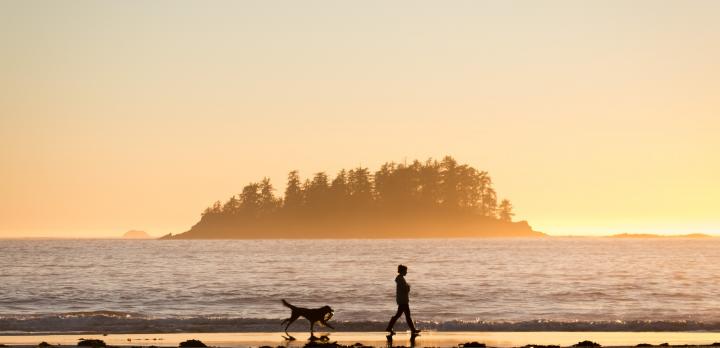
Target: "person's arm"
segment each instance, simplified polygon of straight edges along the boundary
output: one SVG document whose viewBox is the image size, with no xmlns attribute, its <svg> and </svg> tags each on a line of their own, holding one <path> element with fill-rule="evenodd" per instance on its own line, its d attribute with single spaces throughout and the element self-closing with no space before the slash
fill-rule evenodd
<svg viewBox="0 0 720 348">
<path fill-rule="evenodd" d="M 404 277 L 399 277 L 398 282 L 398 287 L 401 291 L 403 293 L 409 293 L 410 289 L 410 288 L 409 284 L 405 281 Z"/>
</svg>

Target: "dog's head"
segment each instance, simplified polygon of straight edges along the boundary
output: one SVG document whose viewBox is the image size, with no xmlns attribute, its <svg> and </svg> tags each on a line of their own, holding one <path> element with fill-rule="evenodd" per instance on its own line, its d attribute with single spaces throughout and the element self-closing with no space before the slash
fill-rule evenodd
<svg viewBox="0 0 720 348">
<path fill-rule="evenodd" d="M 334 313 L 333 309 L 329 306 L 328 307 L 327 305 L 322 307 L 323 317 L 324 321 L 328 321 L 332 318 Z"/>
</svg>

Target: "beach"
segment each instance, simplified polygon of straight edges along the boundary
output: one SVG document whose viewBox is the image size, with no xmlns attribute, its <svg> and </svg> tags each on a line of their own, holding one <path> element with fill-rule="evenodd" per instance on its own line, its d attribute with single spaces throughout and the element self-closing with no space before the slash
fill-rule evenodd
<svg viewBox="0 0 720 348">
<path fill-rule="evenodd" d="M 584 340 L 596 342 L 604 347 L 634 347 L 642 343 L 656 345 L 667 343 L 671 346 L 709 346 L 716 342 L 720 342 L 720 333 L 716 332 L 425 332 L 415 340 L 415 347 L 454 347 L 469 342 L 479 342 L 491 347 L 520 347 L 530 345 L 556 345 L 567 348 Z M 27 347 L 36 346 L 41 342 L 46 342 L 52 345 L 75 346 L 80 338 L 89 339 L 100 339 L 112 346 L 127 347 L 177 347 L 179 343 L 191 339 L 198 339 L 209 346 L 220 347 L 256 347 L 267 346 L 302 347 L 307 343 L 305 339 L 310 335 L 306 332 L 289 332 L 298 339 L 289 342 L 283 339 L 280 332 L 248 332 L 244 333 L 194 333 L 128 334 L 91 335 L 81 334 L 45 335 L 0 335 L 0 343 L 9 346 Z M 328 341 L 344 345 L 352 345 L 358 343 L 369 346 L 386 347 L 387 343 L 384 332 L 331 332 Z M 409 332 L 398 332 L 393 341 L 392 346 L 411 346 Z"/>
</svg>

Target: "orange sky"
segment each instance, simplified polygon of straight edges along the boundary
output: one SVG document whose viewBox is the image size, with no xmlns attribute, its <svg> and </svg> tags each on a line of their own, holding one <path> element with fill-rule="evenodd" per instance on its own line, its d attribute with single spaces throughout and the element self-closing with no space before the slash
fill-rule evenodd
<svg viewBox="0 0 720 348">
<path fill-rule="evenodd" d="M 0 13 L 0 237 L 115 237 L 130 229 L 142 229 L 154 235 L 188 230 L 205 206 L 239 192 L 245 183 L 268 175 L 282 191 L 287 170 L 299 169 L 303 175 L 361 165 L 375 169 L 384 161 L 453 155 L 460 161 L 491 172 L 500 196 L 514 202 L 518 218 L 549 234 L 605 234 L 621 232 L 720 233 L 719 199 L 720 149 L 720 1 L 568 1 L 348 2 L 320 1 L 298 2 L 107 1 L 2 1 Z"/>
</svg>

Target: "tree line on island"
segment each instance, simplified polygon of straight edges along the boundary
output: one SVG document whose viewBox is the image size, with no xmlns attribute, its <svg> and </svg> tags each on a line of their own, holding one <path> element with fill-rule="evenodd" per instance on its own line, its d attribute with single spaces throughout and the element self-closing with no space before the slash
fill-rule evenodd
<svg viewBox="0 0 720 348">
<path fill-rule="evenodd" d="M 231 196 L 225 203 L 218 201 L 203 211 L 200 221 L 189 231 L 175 236 L 169 235 L 164 238 L 389 238 L 434 237 L 511 236 L 538 236 L 543 234 L 531 230 L 526 221 L 512 222 L 513 207 L 508 199 L 498 201 L 489 173 L 458 162 L 449 155 L 440 160 L 413 161 L 409 164 L 388 162 L 373 173 L 366 167 L 340 170 L 333 179 L 324 171 L 302 180 L 297 170 L 289 172 L 284 195 L 279 197 L 269 178 L 247 184 L 239 194 Z"/>
</svg>

